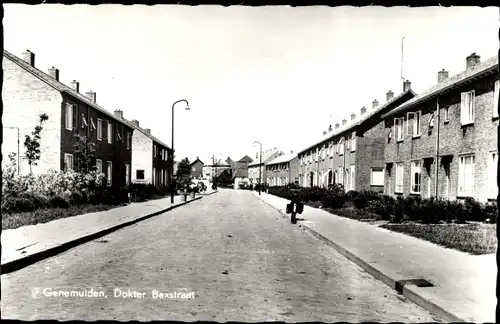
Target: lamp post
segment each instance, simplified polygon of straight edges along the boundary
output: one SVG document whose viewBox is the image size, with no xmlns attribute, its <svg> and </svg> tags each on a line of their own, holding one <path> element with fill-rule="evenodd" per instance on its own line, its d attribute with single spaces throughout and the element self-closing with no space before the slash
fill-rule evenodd
<svg viewBox="0 0 500 324">
<path fill-rule="evenodd" d="M 254 146 L 256 143 L 260 145 L 259 163 L 259 195 L 261 195 L 261 190 L 262 182 L 261 184 L 262 168 L 262 144 L 258 141 L 254 141 Z"/>
<path fill-rule="evenodd" d="M 10 129 L 17 129 L 17 156 L 18 160 L 17 167 L 18 175 L 20 175 L 20 131 L 19 127 L 5 127 L 3 128 Z"/>
<path fill-rule="evenodd" d="M 174 108 L 177 103 L 181 102 L 185 102 L 187 106 L 185 109 L 190 110 L 189 104 L 187 100 L 186 99 L 182 99 L 177 101 L 172 104 L 172 127 L 171 132 L 172 130 L 171 145 L 172 152 L 171 173 L 170 179 L 171 197 L 171 204 L 175 203 L 174 202 L 174 192 L 173 183 L 174 159 L 175 157 L 174 152 L 175 154 L 174 145 Z"/>
</svg>

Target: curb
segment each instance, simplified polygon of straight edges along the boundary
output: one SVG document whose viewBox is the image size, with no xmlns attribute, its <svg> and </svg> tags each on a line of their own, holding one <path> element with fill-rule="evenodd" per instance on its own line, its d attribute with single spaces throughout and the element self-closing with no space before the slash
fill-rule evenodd
<svg viewBox="0 0 500 324">
<path fill-rule="evenodd" d="M 205 194 L 198 194 L 201 196 L 208 196 L 214 194 L 218 192 L 218 190 L 215 190 L 215 191 Z"/>
<path fill-rule="evenodd" d="M 132 220 L 116 225 L 110 227 L 91 234 L 86 235 L 47 249 L 45 250 L 34 253 L 28 256 L 4 263 L 0 265 L 1 275 L 17 271 L 42 260 L 56 255 L 66 251 L 77 246 L 88 242 L 109 234 L 123 228 L 171 210 L 202 198 L 201 196 L 190 200 L 182 202 L 178 204 Z"/>
<path fill-rule="evenodd" d="M 401 289 L 399 288 L 402 284 L 386 275 L 357 256 L 319 233 L 307 225 L 305 224 L 300 224 L 302 227 L 314 236 L 333 248 L 352 262 L 356 264 L 371 275 L 376 279 L 381 281 L 417 305 L 449 322 L 468 322 L 443 309 L 443 308 L 428 300 L 403 285 Z M 264 203 L 278 211 L 283 217 L 288 219 L 290 217 L 277 207 L 265 201 L 257 195 L 254 195 Z"/>
</svg>

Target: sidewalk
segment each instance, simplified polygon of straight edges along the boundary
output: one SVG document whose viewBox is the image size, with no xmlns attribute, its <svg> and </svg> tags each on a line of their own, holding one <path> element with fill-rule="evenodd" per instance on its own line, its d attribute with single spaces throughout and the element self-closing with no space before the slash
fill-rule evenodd
<svg viewBox="0 0 500 324">
<path fill-rule="evenodd" d="M 432 283 L 435 287 L 419 287 L 407 284 L 402 289 L 403 295 L 417 304 L 447 321 L 488 322 L 495 322 L 496 300 L 496 258 L 495 254 L 477 256 L 441 247 L 432 243 L 354 220 L 334 215 L 322 210 L 305 206 L 303 214 L 296 217 L 304 219 L 298 223 L 334 248 L 375 277 L 395 289 L 399 280 L 423 278 Z M 263 192 L 260 197 L 254 193 L 259 199 L 277 209 L 289 220 L 290 216 L 285 214 L 285 206 L 290 201 Z"/>
<path fill-rule="evenodd" d="M 80 215 L 56 220 L 41 224 L 25 226 L 14 229 L 3 230 L 1 234 L 1 243 L 2 247 L 1 266 L 2 274 L 14 271 L 40 260 L 62 252 L 68 249 L 92 240 L 135 222 L 148 218 L 198 199 L 203 198 L 198 195 L 195 199 L 188 196 L 188 202 L 181 202 L 181 196 L 175 196 L 173 205 L 171 204 L 170 197 L 131 204 L 105 211 Z"/>
</svg>

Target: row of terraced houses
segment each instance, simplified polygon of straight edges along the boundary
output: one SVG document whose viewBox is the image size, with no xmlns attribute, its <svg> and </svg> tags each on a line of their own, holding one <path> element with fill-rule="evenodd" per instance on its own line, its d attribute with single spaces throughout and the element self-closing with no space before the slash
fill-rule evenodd
<svg viewBox="0 0 500 324">
<path fill-rule="evenodd" d="M 4 50 L 2 64 L 4 75 L 2 90 L 3 108 L 3 139 L 2 150 L 3 162 L 10 152 L 23 154 L 24 149 L 22 145 L 25 136 L 30 134 L 38 121 L 38 115 L 47 113 L 48 121 L 44 123 L 40 143 L 41 156 L 37 166 L 33 167 L 33 173 L 42 173 L 51 170 L 71 170 L 75 167 L 74 146 L 77 135 L 85 136 L 88 140 L 96 145 L 96 155 L 95 164 L 98 170 L 106 174 L 108 186 L 123 186 L 132 183 L 151 183 L 158 186 L 168 185 L 170 178 L 169 171 L 173 160 L 171 148 L 151 134 L 151 129 L 139 127 L 139 121 L 125 119 L 122 110 L 116 110 L 112 113 L 97 104 L 95 92 L 89 91 L 84 94 L 80 93 L 80 84 L 73 80 L 69 86 L 62 83 L 59 79 L 59 70 L 53 67 L 44 72 L 35 67 L 35 54 L 28 50 L 18 57 Z M 25 174 L 29 172 L 28 162 L 21 158 L 18 168 L 20 174 Z M 18 134 L 21 141 L 17 140 Z"/>
<path fill-rule="evenodd" d="M 266 163 L 266 181 L 270 186 L 294 182 L 306 187 L 323 186 L 335 183 L 342 184 L 346 190 L 369 190 L 392 195 L 417 195 L 425 198 L 433 196 L 454 199 L 472 197 L 482 201 L 497 199 L 498 191 L 497 183 L 498 151 L 497 131 L 499 123 L 498 105 L 499 99 L 499 76 L 498 55 L 482 62 L 479 55 L 474 53 L 466 57 L 464 71 L 450 77 L 448 72 L 444 70 L 437 72 L 437 84 L 419 94 L 412 91 L 410 81 L 406 80 L 403 85 L 403 91 L 396 95 L 391 91 L 387 92 L 384 104 L 374 100 L 371 108 L 362 107 L 358 118 L 355 113 L 324 132 L 320 140 L 299 152 L 295 156 L 278 157 Z M 296 156 L 297 162 L 295 167 L 294 160 Z"/>
</svg>

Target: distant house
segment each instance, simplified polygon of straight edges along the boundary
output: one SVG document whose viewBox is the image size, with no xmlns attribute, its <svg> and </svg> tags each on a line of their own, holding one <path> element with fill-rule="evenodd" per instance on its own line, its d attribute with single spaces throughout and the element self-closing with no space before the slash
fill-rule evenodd
<svg viewBox="0 0 500 324">
<path fill-rule="evenodd" d="M 299 163 L 298 156 L 291 151 L 289 154 L 282 155 L 274 159 L 266 164 L 266 172 L 267 184 L 271 186 L 281 186 L 286 185 L 292 183 L 299 183 Z"/>
<path fill-rule="evenodd" d="M 260 152 L 257 152 L 256 158 L 257 159 L 248 164 L 248 176 L 251 183 L 255 185 L 259 183 L 259 177 L 261 177 L 261 183 L 267 183 L 266 176 L 266 171 L 265 167 L 266 163 L 284 154 L 279 148 L 274 148 L 266 150 L 262 151 L 262 157 L 258 157 Z"/>
<path fill-rule="evenodd" d="M 207 164 L 203 165 L 202 170 L 202 178 L 207 179 L 211 182 L 213 182 L 213 178 L 217 177 L 225 170 L 231 169 L 231 165 L 230 165 L 226 162 L 222 160 L 221 159 L 217 160 L 214 158 L 212 158 L 211 164 Z"/>
<path fill-rule="evenodd" d="M 238 189 L 241 183 L 250 184 L 250 182 L 248 176 L 248 165 L 253 162 L 251 158 L 246 155 L 235 163 L 234 161 L 232 166 L 233 172 L 233 177 L 234 189 Z"/>
<path fill-rule="evenodd" d="M 198 157 L 190 164 L 192 169 L 191 176 L 196 179 L 202 178 L 203 176 L 203 168 L 204 164 Z"/>
</svg>

